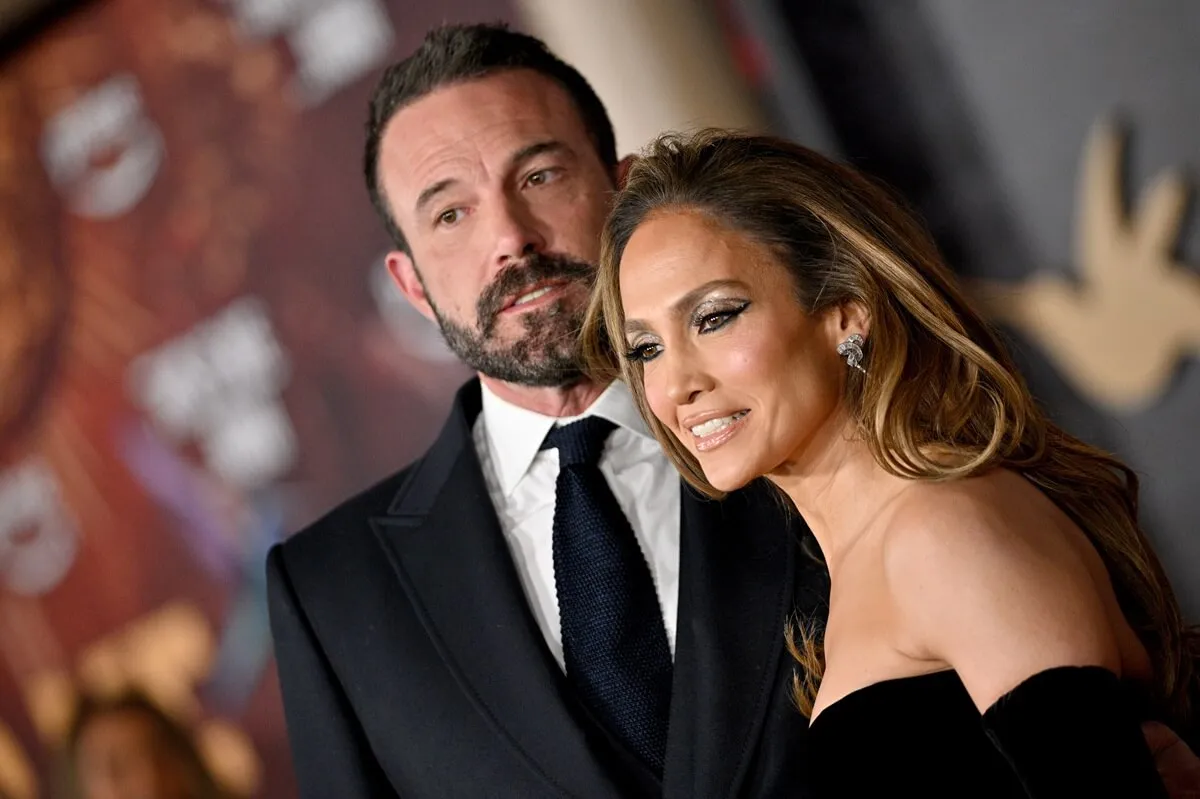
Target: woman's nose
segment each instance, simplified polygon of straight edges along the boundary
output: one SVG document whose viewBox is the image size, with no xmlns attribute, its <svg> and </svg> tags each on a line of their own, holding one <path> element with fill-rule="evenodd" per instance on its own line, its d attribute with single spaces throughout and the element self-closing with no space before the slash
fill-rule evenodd
<svg viewBox="0 0 1200 799">
<path fill-rule="evenodd" d="M 693 404 L 700 395 L 712 387 L 712 381 L 693 359 L 685 355 L 672 358 L 667 354 L 669 372 L 665 387 L 668 398 L 678 406 Z"/>
</svg>

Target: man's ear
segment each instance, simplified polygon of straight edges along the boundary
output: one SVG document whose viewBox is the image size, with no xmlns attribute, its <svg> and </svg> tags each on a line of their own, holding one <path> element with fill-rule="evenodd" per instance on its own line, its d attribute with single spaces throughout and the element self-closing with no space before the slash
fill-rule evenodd
<svg viewBox="0 0 1200 799">
<path fill-rule="evenodd" d="M 616 171 L 616 187 L 619 191 L 624 188 L 628 175 L 630 169 L 638 157 L 632 154 L 626 156 L 617 164 Z"/>
<path fill-rule="evenodd" d="M 425 317 L 436 322 L 436 316 L 427 296 L 423 285 L 411 256 L 402 251 L 394 250 L 387 254 L 385 261 L 389 273 L 395 284 L 408 301 Z"/>
</svg>

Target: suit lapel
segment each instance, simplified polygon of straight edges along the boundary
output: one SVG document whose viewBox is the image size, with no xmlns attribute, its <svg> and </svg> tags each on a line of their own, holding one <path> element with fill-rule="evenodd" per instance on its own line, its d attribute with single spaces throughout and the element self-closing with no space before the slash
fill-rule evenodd
<svg viewBox="0 0 1200 799">
<path fill-rule="evenodd" d="M 798 519 L 789 526 L 776 499 L 761 485 L 735 493 L 722 502 L 708 501 L 685 487 L 682 508 L 679 631 L 664 790 L 665 797 L 727 797 L 735 794 L 744 780 L 786 661 L 782 636 L 788 616 L 795 610 L 794 584 L 797 565 L 796 537 L 805 530 Z"/>
<path fill-rule="evenodd" d="M 534 771 L 539 772 L 558 793 L 582 797 L 617 797 L 618 791 L 594 755 L 595 736 L 572 715 L 570 691 L 531 614 L 484 482 L 470 431 L 479 409 L 479 385 L 473 381 L 461 390 L 451 417 L 438 441 L 393 502 L 388 515 L 371 520 L 373 528 L 398 577 L 450 671 L 490 725 Z"/>
</svg>

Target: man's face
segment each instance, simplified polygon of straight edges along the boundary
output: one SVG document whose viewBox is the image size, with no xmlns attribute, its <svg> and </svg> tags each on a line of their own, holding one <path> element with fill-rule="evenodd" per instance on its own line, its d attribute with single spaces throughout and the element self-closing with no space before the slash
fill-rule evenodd
<svg viewBox="0 0 1200 799">
<path fill-rule="evenodd" d="M 555 82 L 529 70 L 515 70 L 439 89 L 397 112 L 382 135 L 379 178 L 395 218 L 408 241 L 412 253 L 390 252 L 387 265 L 400 288 L 420 311 L 438 322 L 450 346 L 471 368 L 496 379 L 524 385 L 555 386 L 571 384 L 581 378 L 578 335 L 599 251 L 599 239 L 613 188 L 613 176 L 602 162 L 569 95 Z"/>
</svg>

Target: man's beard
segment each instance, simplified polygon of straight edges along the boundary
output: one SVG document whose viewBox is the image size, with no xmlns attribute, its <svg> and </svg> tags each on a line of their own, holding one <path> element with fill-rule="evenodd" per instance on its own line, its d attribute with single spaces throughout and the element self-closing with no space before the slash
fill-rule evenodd
<svg viewBox="0 0 1200 799">
<path fill-rule="evenodd" d="M 584 378 L 580 337 L 585 309 L 571 307 L 561 299 L 540 309 L 523 312 L 520 317 L 525 332 L 511 343 L 496 343 L 495 337 L 500 311 L 510 299 L 530 290 L 538 283 L 551 280 L 590 286 L 595 274 L 595 266 L 560 255 L 536 254 L 521 262 L 505 268 L 482 293 L 476 305 L 476 323 L 474 327 L 461 324 L 449 318 L 429 299 L 448 347 L 470 368 L 493 379 L 526 386 L 555 387 L 575 384 Z"/>
</svg>

